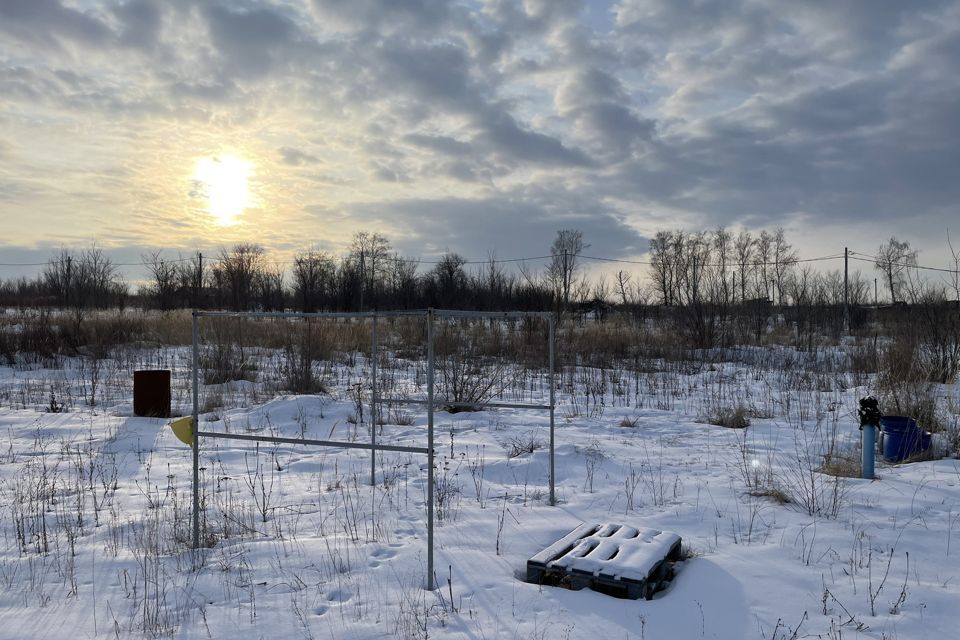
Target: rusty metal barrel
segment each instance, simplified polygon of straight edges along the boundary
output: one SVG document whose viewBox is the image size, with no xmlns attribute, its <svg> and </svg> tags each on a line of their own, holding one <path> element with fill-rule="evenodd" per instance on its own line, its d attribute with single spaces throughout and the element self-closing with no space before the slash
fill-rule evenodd
<svg viewBox="0 0 960 640">
<path fill-rule="evenodd" d="M 169 418 L 171 402 L 171 370 L 139 370 L 134 372 L 134 415 L 139 416 Z"/>
</svg>

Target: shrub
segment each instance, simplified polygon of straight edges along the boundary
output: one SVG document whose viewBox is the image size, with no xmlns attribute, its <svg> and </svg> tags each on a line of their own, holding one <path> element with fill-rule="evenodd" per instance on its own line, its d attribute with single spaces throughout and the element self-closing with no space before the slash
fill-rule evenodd
<svg viewBox="0 0 960 640">
<path fill-rule="evenodd" d="M 232 344 L 224 344 L 219 342 L 209 348 L 201 355 L 200 366 L 203 371 L 203 381 L 205 385 L 216 384 L 221 384 L 232 381 L 243 380 L 251 381 L 255 379 L 256 366 L 246 360 L 243 350 Z"/>
<path fill-rule="evenodd" d="M 862 461 L 852 451 L 845 454 L 839 453 L 825 454 L 819 472 L 830 476 L 848 478 L 860 478 L 862 474 Z"/>
<path fill-rule="evenodd" d="M 728 428 L 743 429 L 749 427 L 751 423 L 749 416 L 749 409 L 742 405 L 734 407 L 716 406 L 710 409 L 706 414 L 699 417 L 699 421 L 714 425 Z"/>
<path fill-rule="evenodd" d="M 507 443 L 508 450 L 507 457 L 511 459 L 524 454 L 532 453 L 537 450 L 543 448 L 544 443 L 540 440 L 532 433 L 528 433 L 521 436 L 516 436 L 509 439 Z"/>
<path fill-rule="evenodd" d="M 937 395 L 938 385 L 929 381 L 929 373 L 922 364 L 918 353 L 920 349 L 916 341 L 907 336 L 900 335 L 879 358 L 879 371 L 877 379 L 877 394 L 883 413 L 887 415 L 900 415 L 914 418 L 922 429 L 933 432 L 941 432 L 946 430 L 948 425 L 939 407 Z"/>
</svg>

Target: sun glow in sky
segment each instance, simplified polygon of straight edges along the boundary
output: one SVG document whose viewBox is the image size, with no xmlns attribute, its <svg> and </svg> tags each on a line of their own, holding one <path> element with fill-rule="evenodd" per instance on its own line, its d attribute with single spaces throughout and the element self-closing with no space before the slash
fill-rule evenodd
<svg viewBox="0 0 960 640">
<path fill-rule="evenodd" d="M 960 39 L 960 0 L 825 3 L 730 0 L 721 3 L 660 0 L 503 0 L 499 1 L 291 0 L 0 0 L 0 268 L 0 277 L 34 275 L 34 265 L 61 248 L 103 243 L 124 264 L 156 249 L 186 254 L 255 240 L 269 252 L 295 252 L 315 243 L 336 254 L 348 251 L 355 231 L 377 231 L 403 255 L 435 260 L 448 250 L 475 261 L 495 252 L 500 259 L 542 255 L 558 229 L 580 229 L 595 255 L 643 262 L 651 237 L 663 230 L 784 230 L 804 258 L 874 249 L 893 235 L 923 249 L 924 264 L 951 265 L 944 231 L 955 230 L 960 197 L 957 45 Z M 613 277 L 623 264 L 590 263 Z M 637 267 L 635 284 L 649 272 Z"/>
<path fill-rule="evenodd" d="M 197 189 L 196 193 L 207 200 L 207 209 L 218 225 L 227 226 L 235 224 L 244 210 L 252 205 L 252 201 L 249 185 L 249 178 L 253 175 L 252 164 L 248 161 L 229 155 L 210 157 L 199 159 L 193 176 Z"/>
</svg>

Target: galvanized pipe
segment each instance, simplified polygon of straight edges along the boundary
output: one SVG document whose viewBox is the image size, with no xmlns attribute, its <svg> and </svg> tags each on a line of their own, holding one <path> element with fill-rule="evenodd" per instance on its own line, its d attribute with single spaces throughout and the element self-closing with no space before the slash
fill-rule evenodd
<svg viewBox="0 0 960 640">
<path fill-rule="evenodd" d="M 199 526 L 199 404 L 199 332 L 198 315 L 195 310 L 192 319 L 192 442 L 192 491 L 193 495 L 192 540 L 192 549 L 198 549 L 200 545 Z"/>
<path fill-rule="evenodd" d="M 487 312 L 481 311 L 459 310 L 441 310 L 433 309 L 432 312 L 435 317 L 446 318 L 473 318 L 496 319 L 546 318 L 552 314 L 548 312 L 499 311 Z"/>
<path fill-rule="evenodd" d="M 241 318 L 259 319 L 298 318 L 315 318 L 348 319 L 367 318 L 372 317 L 373 312 L 246 312 L 224 311 L 198 311 L 194 313 L 199 317 Z M 406 312 L 401 312 L 405 315 L 413 315 Z M 418 315 L 424 315 L 420 311 Z"/>
<path fill-rule="evenodd" d="M 874 479 L 875 471 L 875 456 L 877 428 L 871 424 L 865 424 L 862 428 L 862 473 L 861 477 L 864 479 Z"/>
<path fill-rule="evenodd" d="M 310 317 L 338 319 L 361 318 L 371 318 L 375 315 L 381 317 L 422 317 L 432 313 L 434 317 L 447 318 L 469 318 L 504 319 L 547 318 L 552 312 L 491 312 L 455 310 L 418 309 L 420 310 L 406 310 L 363 312 L 249 312 L 223 311 L 195 311 L 196 315 L 200 317 L 241 317 L 257 319 L 278 318 L 306 318 Z"/>
<path fill-rule="evenodd" d="M 550 422 L 550 504 L 555 506 L 555 321 L 552 312 L 483 312 L 427 309 L 420 310 L 377 312 L 311 313 L 289 312 L 237 312 L 193 311 L 193 322 L 193 547 L 199 549 L 199 441 L 201 437 L 360 449 L 371 450 L 371 486 L 375 483 L 376 451 L 426 453 L 428 457 L 427 509 L 428 561 L 427 590 L 435 589 L 434 567 L 434 409 L 437 402 L 434 397 L 435 373 L 434 334 L 434 317 L 506 319 L 539 318 L 548 320 L 550 405 L 491 402 L 486 403 L 450 402 L 440 401 L 442 405 L 456 407 L 503 408 L 549 410 Z M 202 317 L 294 318 L 372 319 L 371 374 L 372 378 L 371 413 L 371 444 L 209 432 L 199 432 L 199 337 L 198 320 Z M 378 340 L 377 317 L 421 317 L 425 315 L 427 321 L 428 391 L 426 400 L 391 398 L 379 398 L 376 385 Z M 376 418 L 378 407 L 384 403 L 426 405 L 428 417 L 428 444 L 426 448 L 376 444 Z"/>
<path fill-rule="evenodd" d="M 342 448 L 413 453 L 429 453 L 426 448 L 409 446 L 380 444 L 374 445 L 365 443 L 310 439 L 292 438 L 269 436 L 262 436 L 251 434 L 235 434 L 203 431 L 198 433 L 199 436 L 219 439 L 252 441 L 299 445 L 337 447 Z"/>
<path fill-rule="evenodd" d="M 446 401 L 442 399 L 438 399 L 433 401 L 435 406 L 448 407 L 461 407 L 476 408 L 479 410 L 484 410 L 490 408 L 503 408 L 545 410 L 552 408 L 549 404 L 540 405 L 536 404 L 512 403 L 486 402 L 462 402 Z M 380 404 L 388 404 L 429 405 L 429 400 L 397 398 L 391 398 L 380 398 L 376 401 Z"/>
<path fill-rule="evenodd" d="M 372 318 L 371 357 L 371 377 L 372 381 L 371 388 L 371 463 L 370 483 L 374 487 L 376 483 L 376 438 L 378 403 L 377 366 L 378 339 L 377 332 L 377 317 L 375 314 Z"/>
<path fill-rule="evenodd" d="M 428 422 L 428 466 L 427 470 L 428 476 L 427 491 L 428 525 L 428 563 L 427 590 L 434 591 L 434 403 L 434 329 L 433 325 L 434 315 L 432 308 L 427 311 L 427 327 L 428 369 L 427 376 L 428 398 L 427 404 Z"/>
<path fill-rule="evenodd" d="M 550 461 L 549 482 L 550 502 L 551 506 L 556 506 L 555 481 L 555 375 L 554 371 L 555 367 L 555 353 L 554 349 L 555 335 L 554 317 L 551 313 L 548 321 L 549 383 L 550 387 L 549 400 L 550 449 L 549 454 Z"/>
</svg>

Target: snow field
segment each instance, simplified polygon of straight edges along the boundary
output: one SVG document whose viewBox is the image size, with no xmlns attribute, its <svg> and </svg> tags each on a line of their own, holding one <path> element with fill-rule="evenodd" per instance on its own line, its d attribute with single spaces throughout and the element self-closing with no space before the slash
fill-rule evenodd
<svg viewBox="0 0 960 640">
<path fill-rule="evenodd" d="M 642 375 L 628 369 L 569 368 L 559 377 L 556 457 L 558 506 L 547 505 L 547 414 L 512 409 L 436 414 L 436 592 L 426 592 L 425 456 L 379 453 L 376 487 L 369 486 L 369 454 L 353 450 L 206 440 L 201 449 L 204 551 L 189 550 L 191 454 L 160 420 L 132 417 L 129 388 L 105 374 L 97 407 L 86 406 L 75 369 L 5 368 L 0 425 L 0 487 L 3 536 L 0 551 L 0 638 L 156 637 L 453 638 L 948 638 L 956 634 L 960 567 L 960 466 L 954 458 L 878 467 L 878 481 L 819 474 L 824 455 L 854 456 L 858 434 L 852 409 L 869 386 L 822 383 L 845 375 L 803 364 L 777 367 L 726 364 L 679 368 Z M 687 557 L 671 587 L 651 601 L 620 600 L 586 590 L 575 592 L 524 583 L 525 560 L 584 521 L 611 521 L 681 534 Z M 366 362 L 360 357 L 328 364 L 329 395 L 284 395 L 255 381 L 205 386 L 203 429 L 342 440 L 369 440 L 369 411 L 360 420 L 349 390 L 364 379 Z M 417 446 L 426 444 L 425 415 L 413 408 L 393 425 L 389 411 L 378 441 Z M 702 423 L 714 408 L 747 405 L 753 422 L 746 430 Z M 520 402 L 544 397 L 543 375 L 529 372 L 502 397 Z M 187 407 L 183 349 L 153 358 L 175 366 L 175 406 Z M 415 395 L 421 364 L 413 361 L 388 374 Z M 68 413 L 50 413 L 46 396 L 54 378 L 65 403 L 73 390 Z"/>
</svg>

